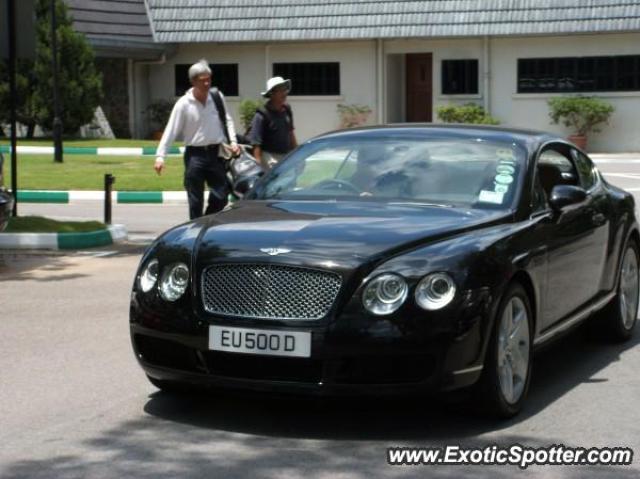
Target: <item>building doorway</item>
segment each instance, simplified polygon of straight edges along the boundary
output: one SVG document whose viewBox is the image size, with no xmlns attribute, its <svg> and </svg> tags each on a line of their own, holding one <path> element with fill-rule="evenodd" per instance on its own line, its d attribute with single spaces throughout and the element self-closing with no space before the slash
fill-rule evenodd
<svg viewBox="0 0 640 479">
<path fill-rule="evenodd" d="M 432 53 L 422 53 L 418 54 L 406 54 L 406 120 L 409 122 L 432 122 L 432 90 L 433 86 L 432 77 Z"/>
</svg>

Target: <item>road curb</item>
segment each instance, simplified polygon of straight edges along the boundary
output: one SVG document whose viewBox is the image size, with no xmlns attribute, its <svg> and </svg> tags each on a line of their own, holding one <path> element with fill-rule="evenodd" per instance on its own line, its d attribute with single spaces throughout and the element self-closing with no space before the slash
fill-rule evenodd
<svg viewBox="0 0 640 479">
<path fill-rule="evenodd" d="M 63 147 L 63 154 L 78 155 L 118 156 L 155 156 L 157 147 L 152 147 Z M 16 151 L 19 154 L 54 154 L 54 146 L 17 146 Z M 170 147 L 167 152 L 168 155 L 178 155 L 184 153 L 184 147 Z M 0 153 L 10 154 L 11 150 L 10 146 L 6 145 L 0 145 Z"/>
<path fill-rule="evenodd" d="M 18 190 L 18 203 L 67 203 L 79 201 L 104 201 L 105 195 L 104 191 L 62 191 L 40 190 Z M 187 202 L 187 197 L 186 192 L 182 191 L 147 191 L 143 192 L 135 191 L 113 191 L 111 198 L 113 203 L 157 203 L 180 202 Z"/>
<path fill-rule="evenodd" d="M 123 242 L 127 239 L 127 230 L 125 226 L 120 224 L 109 225 L 108 229 L 98 231 L 82 233 L 0 233 L 0 249 L 51 249 L 58 250 L 91 248 Z"/>
</svg>

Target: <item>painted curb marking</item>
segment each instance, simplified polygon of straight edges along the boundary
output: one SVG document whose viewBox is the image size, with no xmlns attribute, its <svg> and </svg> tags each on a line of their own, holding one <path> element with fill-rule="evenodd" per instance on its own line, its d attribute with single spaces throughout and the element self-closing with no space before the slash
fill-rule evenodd
<svg viewBox="0 0 640 479">
<path fill-rule="evenodd" d="M 156 147 L 63 147 L 63 154 L 80 155 L 117 156 L 153 156 L 156 152 Z M 18 154 L 54 154 L 54 146 L 18 146 L 16 150 Z M 170 147 L 168 150 L 168 155 L 179 155 L 184 153 L 184 147 Z M 0 152 L 10 154 L 11 150 L 10 145 L 0 145 Z"/>
<path fill-rule="evenodd" d="M 117 203 L 163 203 L 163 196 L 162 192 L 117 192 Z"/>
<path fill-rule="evenodd" d="M 81 249 L 108 245 L 114 243 L 118 243 L 127 239 L 127 231 L 124 225 L 117 224 L 115 225 L 109 225 L 108 229 L 98 231 L 82 233 L 0 233 L 0 248 L 11 249 Z"/>
<path fill-rule="evenodd" d="M 88 232 L 80 234 L 76 233 L 57 233 L 57 243 L 58 249 L 79 249 L 96 246 L 103 246 L 111 244 L 113 241 L 109 230 L 102 230 L 100 231 Z"/>
<path fill-rule="evenodd" d="M 18 202 L 41 203 L 69 203 L 69 193 L 61 191 L 38 191 L 18 190 Z"/>
<path fill-rule="evenodd" d="M 106 194 L 102 191 L 54 191 L 18 190 L 18 202 L 25 203 L 69 203 L 73 201 L 82 201 L 86 200 L 99 201 L 103 201 Z M 112 191 L 112 201 L 116 203 L 154 203 L 183 202 L 187 201 L 187 196 L 185 191 L 159 191 L 147 192 L 125 191 Z"/>
</svg>

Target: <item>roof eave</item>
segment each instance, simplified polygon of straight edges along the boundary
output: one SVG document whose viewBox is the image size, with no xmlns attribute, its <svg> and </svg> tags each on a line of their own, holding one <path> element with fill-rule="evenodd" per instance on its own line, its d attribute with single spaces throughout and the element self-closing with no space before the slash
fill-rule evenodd
<svg viewBox="0 0 640 479">
<path fill-rule="evenodd" d="M 156 60 L 163 56 L 171 56 L 177 49 L 177 45 L 172 43 L 156 43 L 152 41 L 136 41 L 105 37 L 95 37 L 87 36 L 87 39 L 91 45 L 97 57 L 118 58 L 125 58 L 137 60 Z"/>
</svg>

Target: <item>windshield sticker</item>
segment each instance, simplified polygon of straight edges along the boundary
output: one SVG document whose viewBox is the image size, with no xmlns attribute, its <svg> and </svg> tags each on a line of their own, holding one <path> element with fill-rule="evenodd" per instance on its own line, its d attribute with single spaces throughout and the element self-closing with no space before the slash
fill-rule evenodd
<svg viewBox="0 0 640 479">
<path fill-rule="evenodd" d="M 494 177 L 496 183 L 506 185 L 511 184 L 513 181 L 513 176 L 504 174 L 499 174 Z"/>
<path fill-rule="evenodd" d="M 504 196 L 504 193 L 495 191 L 481 190 L 479 196 L 479 201 L 487 203 L 498 204 L 502 204 Z"/>
<path fill-rule="evenodd" d="M 516 172 L 514 166 L 507 164 L 502 164 L 502 163 L 497 166 L 496 171 L 497 173 L 501 174 L 512 175 Z"/>
<path fill-rule="evenodd" d="M 493 179 L 494 186 L 493 191 L 489 190 L 482 190 L 479 195 L 479 201 L 488 203 L 501 204 L 503 203 L 505 196 L 509 192 L 510 186 L 514 181 L 517 168 L 517 162 L 513 150 L 501 148 L 496 150 L 496 155 L 498 158 L 498 163 L 495 170 L 496 173 Z"/>
</svg>

